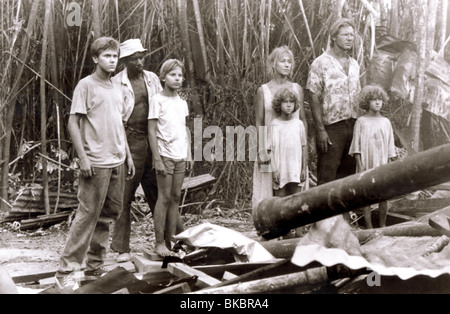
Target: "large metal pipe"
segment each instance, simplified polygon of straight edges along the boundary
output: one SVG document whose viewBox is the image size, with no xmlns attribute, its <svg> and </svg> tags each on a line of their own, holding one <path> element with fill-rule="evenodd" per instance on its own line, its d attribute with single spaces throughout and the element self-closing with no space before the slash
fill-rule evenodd
<svg viewBox="0 0 450 314">
<path fill-rule="evenodd" d="M 286 234 L 289 230 L 312 223 L 365 206 L 371 205 L 435 185 L 450 181 L 450 144 L 446 144 L 405 158 L 364 172 L 355 174 L 339 180 L 333 181 L 287 197 L 270 197 L 260 202 L 253 212 L 253 221 L 258 234 L 267 239 L 271 239 Z"/>
</svg>

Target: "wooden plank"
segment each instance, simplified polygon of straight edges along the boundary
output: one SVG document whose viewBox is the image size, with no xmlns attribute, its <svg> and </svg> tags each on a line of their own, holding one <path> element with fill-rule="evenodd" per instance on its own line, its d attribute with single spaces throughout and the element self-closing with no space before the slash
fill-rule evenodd
<svg viewBox="0 0 450 314">
<path fill-rule="evenodd" d="M 191 290 L 189 285 L 187 282 L 183 282 L 183 283 L 176 284 L 160 290 L 153 293 L 156 294 L 179 294 L 191 292 Z"/>
<path fill-rule="evenodd" d="M 127 288 L 123 288 L 119 290 L 112 293 L 113 294 L 130 294 Z"/>
<path fill-rule="evenodd" d="M 12 279 L 16 284 L 21 283 L 38 282 L 45 279 L 55 276 L 57 270 L 56 268 L 49 271 L 37 273 L 28 274 L 15 276 Z M 105 261 L 104 268 L 110 271 L 114 269 L 119 266 L 124 268 L 126 270 L 132 272 L 136 271 L 135 265 L 131 261 L 123 263 L 116 263 L 115 260 L 110 259 Z M 84 278 L 83 271 L 77 271 L 76 274 L 77 278 Z"/>
<path fill-rule="evenodd" d="M 178 277 L 181 278 L 196 276 L 198 277 L 196 285 L 200 288 L 204 288 L 212 286 L 220 283 L 221 281 L 206 274 L 187 265 L 180 263 L 168 263 L 168 271 Z"/>
<path fill-rule="evenodd" d="M 425 211 L 429 212 L 449 206 L 450 206 L 450 198 L 431 198 L 427 199 L 415 199 L 417 200 L 400 199 L 393 201 L 388 201 L 389 207 L 389 212 L 403 212 L 412 211 L 410 212 L 419 211 Z"/>
<path fill-rule="evenodd" d="M 105 261 L 104 266 L 105 269 L 109 271 L 110 271 L 120 266 L 121 267 L 130 272 L 136 272 L 136 268 L 134 264 L 130 261 L 122 263 L 118 263 L 115 261 L 111 262 L 107 261 Z"/>
<path fill-rule="evenodd" d="M 238 275 L 252 271 L 270 265 L 274 264 L 282 259 L 276 259 L 272 261 L 263 262 L 247 263 L 234 263 L 219 265 L 211 265 L 191 266 L 193 268 L 209 275 L 216 278 L 220 278 L 224 272 L 230 272 Z"/>
<path fill-rule="evenodd" d="M 144 257 L 151 261 L 163 261 L 164 259 L 165 258 L 148 249 L 143 249 L 142 252 L 144 253 Z"/>
<path fill-rule="evenodd" d="M 205 187 L 215 182 L 217 179 L 213 176 L 209 174 L 203 174 L 205 175 L 201 175 L 194 177 L 185 177 L 182 187 L 182 191 L 188 189 L 188 191 L 194 189 L 201 187 Z"/>
<path fill-rule="evenodd" d="M 450 237 L 450 217 L 446 215 L 442 214 L 439 214 L 429 219 L 429 225 L 440 232 L 443 235 Z"/>
<path fill-rule="evenodd" d="M 227 271 L 226 270 L 223 274 L 222 279 L 222 281 L 227 281 L 235 278 L 238 277 L 237 275 Z"/>
<path fill-rule="evenodd" d="M 132 263 L 133 262 L 138 273 L 146 273 L 156 271 L 165 271 L 162 267 L 162 263 L 163 262 L 150 260 L 144 256 L 133 255 L 131 258 Z"/>
<path fill-rule="evenodd" d="M 396 223 L 411 221 L 415 219 L 410 216 L 396 213 L 390 213 L 388 212 L 387 214 L 388 218 L 386 218 L 392 220 Z"/>
<path fill-rule="evenodd" d="M 37 273 L 22 275 L 15 276 L 12 278 L 15 284 L 22 283 L 37 282 L 40 280 L 51 277 L 55 276 L 57 269 L 56 269 L 49 271 L 45 272 Z"/>
</svg>

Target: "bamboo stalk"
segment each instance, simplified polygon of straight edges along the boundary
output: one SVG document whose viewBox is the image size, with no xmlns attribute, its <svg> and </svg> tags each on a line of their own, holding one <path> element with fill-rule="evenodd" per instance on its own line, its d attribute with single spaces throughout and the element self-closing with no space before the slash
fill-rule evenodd
<svg viewBox="0 0 450 314">
<path fill-rule="evenodd" d="M 55 48 L 54 31 L 54 21 L 53 8 L 54 2 L 55 1 L 51 0 L 51 7 L 52 11 L 49 17 L 49 44 L 50 66 L 50 72 L 53 82 L 57 85 L 59 81 L 58 79 L 57 64 L 56 62 L 57 60 Z M 56 124 L 57 142 L 58 151 L 62 150 L 61 145 L 60 123 L 59 100 L 59 95 L 56 90 L 52 89 L 52 97 L 55 107 Z M 58 176 L 57 189 L 58 195 L 56 201 L 54 212 L 57 210 L 59 201 L 59 195 L 61 184 L 61 168 L 62 167 L 58 166 Z M 62 154 L 58 153 L 58 160 L 61 164 L 61 155 Z"/>
<path fill-rule="evenodd" d="M 3 205 L 8 202 L 8 188 L 9 184 L 8 179 L 9 171 L 10 147 L 12 124 L 14 114 L 15 104 L 11 95 L 15 95 L 21 80 L 23 69 L 23 64 L 22 62 L 15 74 L 15 79 L 9 92 L 4 101 L 4 107 L 2 109 L 7 114 L 2 114 L 2 122 L 4 126 L 5 136 L 2 141 L 2 154 L 0 158 L 2 162 L 1 167 L 0 196 L 3 201 L 1 205 L 1 209 L 6 210 L 8 209 Z M 22 40 L 21 49 L 18 60 L 24 60 L 28 57 L 29 45 L 29 37 L 33 32 L 36 21 L 40 1 L 33 1 L 32 7 L 30 13 L 26 33 Z"/>
<path fill-rule="evenodd" d="M 428 55 L 429 55 L 429 51 L 434 50 L 435 38 L 435 34 L 436 22 L 437 12 L 439 4 L 439 0 L 428 0 L 428 4 L 427 25 L 427 34 L 426 36 L 427 40 L 426 49 Z M 428 60 L 428 58 L 425 59 Z"/>
<path fill-rule="evenodd" d="M 41 117 L 41 129 L 40 127 L 42 145 L 41 146 L 41 153 L 46 154 L 47 145 L 46 140 L 47 140 L 46 135 L 47 113 L 45 81 L 46 73 L 46 66 L 47 48 L 48 40 L 49 22 L 51 10 L 51 0 L 45 0 L 45 12 L 43 32 L 42 47 L 40 70 L 41 77 L 40 84 Z M 47 161 L 43 159 L 42 162 L 42 175 L 44 191 L 44 202 L 45 210 L 46 214 L 50 214 L 50 207 L 48 193 L 48 180 L 47 165 Z"/>
<path fill-rule="evenodd" d="M 217 55 L 218 59 L 217 60 L 218 67 L 219 85 L 224 85 L 224 58 L 223 35 L 223 26 L 224 22 L 223 20 L 224 16 L 223 12 L 224 8 L 224 0 L 217 0 L 216 18 L 217 24 L 217 32 L 216 41 L 217 49 L 216 47 Z"/>
<path fill-rule="evenodd" d="M 419 7 L 416 8 L 416 18 L 417 24 L 416 29 L 418 29 L 418 36 L 417 43 L 418 41 L 417 78 L 415 86 L 414 100 L 413 104 L 411 128 L 412 134 L 412 139 L 411 148 L 417 152 L 420 150 L 420 129 L 422 113 L 422 106 L 424 94 L 424 84 L 426 64 L 426 42 L 427 30 L 426 26 L 427 2 L 426 0 L 420 0 L 418 3 Z"/>
<path fill-rule="evenodd" d="M 190 294 L 243 294 L 266 293 L 273 292 L 285 288 L 291 288 L 301 286 L 313 285 L 323 283 L 328 281 L 328 276 L 326 267 L 319 267 L 310 269 L 300 272 L 284 275 L 277 276 L 256 280 L 240 283 L 232 284 L 232 285 L 208 289 L 203 289 Z"/>
<path fill-rule="evenodd" d="M 99 0 L 91 0 L 92 6 L 92 22 L 94 34 L 94 39 L 96 39 L 101 36 L 102 32 L 102 28 L 100 18 L 100 5 Z"/>
<path fill-rule="evenodd" d="M 201 50 L 204 69 L 205 70 L 206 78 L 209 82 L 210 79 L 210 73 L 208 68 L 208 64 L 207 60 L 208 60 L 206 49 L 202 19 L 200 9 L 198 2 L 198 0 L 193 0 L 193 3 L 195 16 L 197 27 L 199 38 Z"/>
<path fill-rule="evenodd" d="M 436 50 L 438 51 L 440 56 L 444 57 L 444 49 L 446 42 L 446 37 L 447 21 L 448 1 L 446 0 L 441 0 L 440 3 L 441 4 L 440 11 L 440 21 L 439 26 L 440 24 L 438 35 L 437 46 Z"/>
<path fill-rule="evenodd" d="M 187 0 L 177 0 L 177 4 L 179 16 L 180 30 L 180 35 L 183 47 L 183 50 L 185 59 L 187 79 L 189 86 L 194 86 L 193 74 L 194 72 L 194 67 L 192 59 L 192 53 L 189 38 L 189 34 L 188 29 L 189 29 L 187 17 Z"/>
<path fill-rule="evenodd" d="M 302 0 L 299 0 L 299 4 L 302 14 L 302 15 L 305 25 L 310 43 L 311 47 L 311 50 L 313 54 L 313 57 L 315 60 L 316 56 L 315 51 L 314 44 L 308 22 L 306 14 L 304 9 L 303 2 Z"/>
</svg>

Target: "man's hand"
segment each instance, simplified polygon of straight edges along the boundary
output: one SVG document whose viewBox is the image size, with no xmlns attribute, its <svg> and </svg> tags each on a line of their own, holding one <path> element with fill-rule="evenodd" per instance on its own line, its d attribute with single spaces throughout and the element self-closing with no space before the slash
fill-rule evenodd
<svg viewBox="0 0 450 314">
<path fill-rule="evenodd" d="M 135 167 L 132 158 L 127 158 L 126 162 L 127 170 L 126 180 L 130 180 L 134 177 L 135 173 Z"/>
<path fill-rule="evenodd" d="M 327 153 L 328 151 L 328 145 L 332 145 L 332 143 L 330 139 L 326 130 L 319 130 L 317 133 L 317 146 L 321 153 Z"/>
</svg>

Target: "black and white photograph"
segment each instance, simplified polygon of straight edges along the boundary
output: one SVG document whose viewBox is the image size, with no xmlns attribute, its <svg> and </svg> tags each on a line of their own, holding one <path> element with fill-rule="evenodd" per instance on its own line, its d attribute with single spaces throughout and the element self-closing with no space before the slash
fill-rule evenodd
<svg viewBox="0 0 450 314">
<path fill-rule="evenodd" d="M 310 300 L 320 306 L 318 295 L 450 295 L 450 7 L 449 0 L 0 0 L 0 295 L 140 295 L 137 304 L 150 310 L 148 300 L 162 303 L 161 308 L 173 312 L 195 311 L 224 312 L 239 310 L 276 311 Z"/>
</svg>

